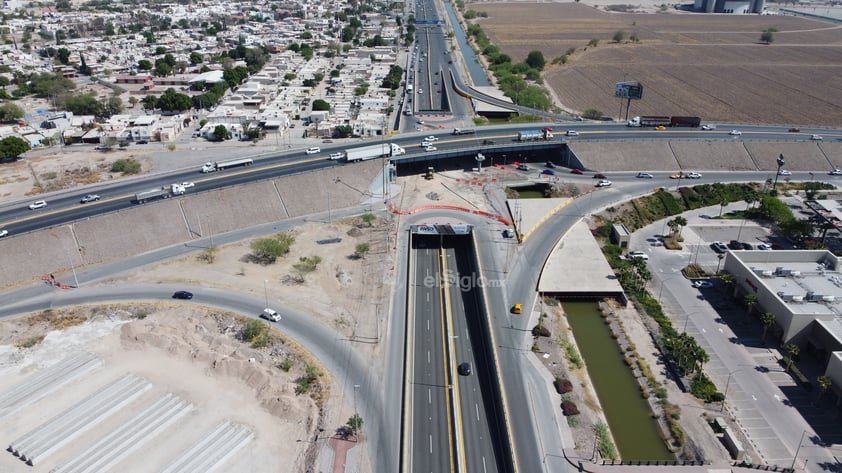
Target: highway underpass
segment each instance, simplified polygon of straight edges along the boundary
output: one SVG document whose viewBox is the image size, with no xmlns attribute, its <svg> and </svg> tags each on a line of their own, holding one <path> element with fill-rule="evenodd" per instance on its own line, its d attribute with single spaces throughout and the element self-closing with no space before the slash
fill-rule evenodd
<svg viewBox="0 0 842 473">
<path fill-rule="evenodd" d="M 496 358 L 487 321 L 483 288 L 486 283 L 480 276 L 471 225 L 421 225 L 412 227 L 408 259 L 406 358 L 402 439 L 402 471 L 425 472 L 461 471 L 514 472 L 514 455 L 498 380 Z M 459 369 L 466 364 L 471 367 L 469 375 Z"/>
</svg>

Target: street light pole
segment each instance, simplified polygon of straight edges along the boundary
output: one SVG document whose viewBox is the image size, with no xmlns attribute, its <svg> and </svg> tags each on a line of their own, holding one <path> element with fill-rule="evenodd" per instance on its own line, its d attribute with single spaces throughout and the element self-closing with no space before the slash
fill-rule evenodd
<svg viewBox="0 0 842 473">
<path fill-rule="evenodd" d="M 796 462 L 797 457 L 800 451 L 801 446 L 803 442 L 803 439 L 807 432 L 806 428 L 802 433 L 797 449 L 792 462 L 791 469 L 794 470 Z"/>
<path fill-rule="evenodd" d="M 776 190 L 776 187 L 779 175 L 780 175 L 781 169 L 785 164 L 785 159 L 783 153 L 782 155 L 781 153 L 777 159 L 777 171 L 773 185 L 773 190 Z"/>
<path fill-rule="evenodd" d="M 267 308 L 269 307 L 268 296 L 268 280 L 266 279 L 264 279 L 264 283 L 265 303 L 265 307 Z"/>
</svg>

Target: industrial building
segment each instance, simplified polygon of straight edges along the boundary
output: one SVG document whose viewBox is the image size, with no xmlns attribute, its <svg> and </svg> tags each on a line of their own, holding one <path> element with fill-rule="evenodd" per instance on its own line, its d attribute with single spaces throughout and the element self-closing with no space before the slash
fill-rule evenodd
<svg viewBox="0 0 842 473">
<path fill-rule="evenodd" d="M 707 13 L 742 14 L 759 14 L 763 13 L 765 6 L 764 0 L 694 0 L 694 10 L 698 12 Z"/>
</svg>

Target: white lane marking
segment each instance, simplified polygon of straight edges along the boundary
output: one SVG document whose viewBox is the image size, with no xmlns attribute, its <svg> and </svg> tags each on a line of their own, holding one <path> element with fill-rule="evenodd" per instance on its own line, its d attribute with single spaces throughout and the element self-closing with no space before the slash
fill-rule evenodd
<svg viewBox="0 0 842 473">
<path fill-rule="evenodd" d="M 428 404 L 430 404 L 432 403 L 432 399 L 431 390 L 432 389 L 428 388 Z"/>
<path fill-rule="evenodd" d="M 432 435 L 429 435 L 429 446 L 430 452 L 432 455 L 433 451 L 433 442 Z"/>
<path fill-rule="evenodd" d="M 478 409 L 478 404 L 475 404 L 475 409 L 477 422 L 478 421 L 480 420 Z"/>
<path fill-rule="evenodd" d="M 752 399 L 755 401 L 757 401 L 757 397 L 756 399 L 755 395 L 751 395 Z"/>
<path fill-rule="evenodd" d="M 486 472 L 487 472 L 487 469 L 486 460 L 484 456 L 482 458 L 483 467 L 483 471 Z"/>
<path fill-rule="evenodd" d="M 704 333 L 706 333 L 706 329 L 702 328 L 701 331 Z"/>
<path fill-rule="evenodd" d="M 779 395 L 778 394 L 774 394 L 773 396 L 776 401 L 780 401 L 781 399 Z"/>
<path fill-rule="evenodd" d="M 431 361 L 431 356 L 430 351 L 427 351 L 427 359 L 428 365 Z"/>
<path fill-rule="evenodd" d="M 430 293 L 428 293 L 430 292 L 426 293 L 426 297 L 428 304 L 430 301 Z"/>
<path fill-rule="evenodd" d="M 721 328 L 720 328 L 717 330 L 721 333 L 724 333 L 724 330 Z"/>
<path fill-rule="evenodd" d="M 428 318 L 427 323 L 427 330 L 430 331 L 431 329 L 430 321 Z"/>
</svg>

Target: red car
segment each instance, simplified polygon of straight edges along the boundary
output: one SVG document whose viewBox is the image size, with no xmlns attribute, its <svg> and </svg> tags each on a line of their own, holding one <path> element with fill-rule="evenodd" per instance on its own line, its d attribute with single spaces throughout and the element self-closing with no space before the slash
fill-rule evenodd
<svg viewBox="0 0 842 473">
<path fill-rule="evenodd" d="M 553 128 L 549 127 L 545 127 L 544 129 L 543 127 L 541 131 L 548 132 L 552 132 L 553 130 Z"/>
<path fill-rule="evenodd" d="M 583 175 L 584 173 L 582 170 L 574 168 L 575 169 L 571 169 L 571 173 L 574 174 Z"/>
<path fill-rule="evenodd" d="M 593 178 L 600 179 L 607 179 L 607 178 L 604 174 L 600 173 L 597 173 L 593 175 Z"/>
</svg>

